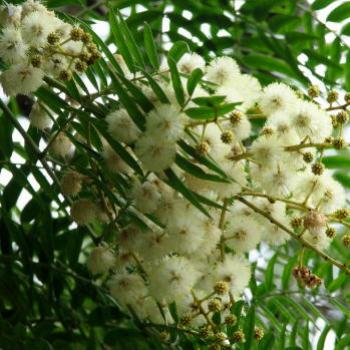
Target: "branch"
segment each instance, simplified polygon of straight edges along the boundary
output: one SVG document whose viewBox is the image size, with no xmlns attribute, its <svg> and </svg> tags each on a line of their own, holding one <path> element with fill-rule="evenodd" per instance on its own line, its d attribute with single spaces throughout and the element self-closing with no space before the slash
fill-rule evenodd
<svg viewBox="0 0 350 350">
<path fill-rule="evenodd" d="M 301 237 L 296 234 L 291 230 L 287 227 L 275 219 L 269 214 L 245 199 L 237 195 L 236 199 L 250 208 L 255 212 L 259 214 L 267 219 L 272 223 L 279 227 L 302 245 L 312 250 L 320 256 L 325 260 L 336 266 L 350 276 L 350 269 L 343 263 L 331 257 L 327 254 L 318 249 L 310 243 Z"/>
</svg>

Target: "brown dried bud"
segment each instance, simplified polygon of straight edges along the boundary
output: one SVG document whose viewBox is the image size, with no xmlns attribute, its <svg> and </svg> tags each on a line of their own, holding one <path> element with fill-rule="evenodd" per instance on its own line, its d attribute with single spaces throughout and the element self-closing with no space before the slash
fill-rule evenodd
<svg viewBox="0 0 350 350">
<path fill-rule="evenodd" d="M 310 210 L 306 216 L 304 218 L 304 227 L 313 233 L 318 233 L 326 226 L 327 222 L 327 217 L 321 213 L 319 212 L 314 210 Z"/>
</svg>

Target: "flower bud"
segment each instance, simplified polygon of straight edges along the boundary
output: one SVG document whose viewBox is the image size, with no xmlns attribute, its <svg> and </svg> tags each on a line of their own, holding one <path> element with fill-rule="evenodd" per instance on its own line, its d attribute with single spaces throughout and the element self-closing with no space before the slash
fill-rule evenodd
<svg viewBox="0 0 350 350">
<path fill-rule="evenodd" d="M 228 144 L 229 144 L 233 141 L 234 137 L 234 133 L 233 135 L 232 131 L 224 131 L 221 135 L 221 139 L 223 143 Z"/>
<path fill-rule="evenodd" d="M 315 98 L 319 96 L 320 95 L 320 91 L 318 86 L 316 85 L 311 85 L 308 90 L 308 96 L 311 98 Z"/>
<path fill-rule="evenodd" d="M 333 146 L 337 149 L 341 149 L 345 147 L 346 145 L 346 143 L 344 139 L 340 137 L 341 138 L 334 139 L 332 143 L 333 143 Z"/>
<path fill-rule="evenodd" d="M 311 169 L 313 173 L 313 174 L 318 175 L 322 175 L 324 171 L 324 166 L 321 162 L 317 162 L 312 165 Z"/>
<path fill-rule="evenodd" d="M 347 123 L 349 118 L 348 119 L 348 115 L 347 111 L 343 110 L 344 111 L 340 111 L 336 116 L 337 123 L 341 124 L 345 124 Z"/>
<path fill-rule="evenodd" d="M 334 227 L 327 227 L 326 231 L 325 232 L 328 238 L 332 238 L 331 239 L 335 237 L 336 233 L 336 231 Z"/>
<path fill-rule="evenodd" d="M 263 329 L 259 327 L 255 327 L 254 330 L 254 338 L 258 341 L 260 341 L 264 336 L 264 331 Z"/>
<path fill-rule="evenodd" d="M 339 97 L 339 95 L 337 91 L 331 90 L 333 91 L 329 91 L 327 98 L 327 102 L 332 103 L 337 101 Z"/>
<path fill-rule="evenodd" d="M 214 290 L 216 294 L 222 295 L 227 293 L 229 289 L 229 286 L 227 282 L 223 281 L 218 281 L 214 286 Z"/>
<path fill-rule="evenodd" d="M 239 330 L 235 331 L 232 335 L 232 341 L 235 343 L 241 343 L 245 342 L 245 335 L 242 330 Z"/>
<path fill-rule="evenodd" d="M 310 152 L 305 152 L 303 155 L 303 159 L 306 163 L 310 163 L 313 161 L 313 157 L 314 158 L 312 153 Z"/>
<path fill-rule="evenodd" d="M 350 234 L 347 234 L 343 236 L 342 239 L 342 244 L 347 248 L 349 248 L 350 246 Z"/>
<path fill-rule="evenodd" d="M 213 312 L 219 312 L 222 308 L 222 304 L 220 300 L 218 299 L 213 299 L 209 301 L 208 305 L 208 309 Z"/>
<path fill-rule="evenodd" d="M 225 324 L 232 326 L 233 326 L 237 323 L 237 319 L 235 315 L 228 315 L 230 316 L 226 316 L 225 319 Z"/>
<path fill-rule="evenodd" d="M 196 148 L 197 152 L 201 155 L 203 156 L 208 154 L 210 150 L 210 146 L 208 142 L 204 141 L 200 143 L 199 143 Z"/>
</svg>

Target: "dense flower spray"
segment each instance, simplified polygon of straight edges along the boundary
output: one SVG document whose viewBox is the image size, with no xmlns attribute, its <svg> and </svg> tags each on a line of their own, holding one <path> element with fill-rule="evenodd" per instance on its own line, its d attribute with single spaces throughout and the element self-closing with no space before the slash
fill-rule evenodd
<svg viewBox="0 0 350 350">
<path fill-rule="evenodd" d="M 90 35 L 80 28 L 64 22 L 55 16 L 54 12 L 49 11 L 40 3 L 32 0 L 28 0 L 21 5 L 1 5 L 0 10 L 0 27 L 2 31 L 0 38 L 0 56 L 8 68 L 0 75 L 0 81 L 6 94 L 10 96 L 20 93 L 27 94 L 35 91 L 43 84 L 45 75 L 64 80 L 69 80 L 75 72 L 82 73 L 101 56 L 93 42 Z"/>
<path fill-rule="evenodd" d="M 101 278 L 123 310 L 133 316 L 153 324 L 175 324 L 187 329 L 196 329 L 215 349 L 244 341 L 244 334 L 239 328 L 229 337 L 221 331 L 221 325 L 233 326 L 236 321 L 230 310 L 248 286 L 251 274 L 249 255 L 261 242 L 279 246 L 294 238 L 303 246 L 323 254 L 336 234 L 332 223 L 343 223 L 350 213 L 344 208 L 346 196 L 344 189 L 322 165 L 324 149 L 346 147 L 341 131 L 348 118 L 345 109 L 333 116 L 316 102 L 318 91 L 313 87 L 306 96 L 281 82 L 262 87 L 257 79 L 241 72 L 237 63 L 231 57 L 217 57 L 207 64 L 200 55 L 187 53 L 177 63 L 181 84 L 187 86 L 194 70 L 201 70 L 204 76 L 191 92 L 184 92 L 184 103 L 174 91 L 168 65 L 164 61 L 152 84 L 140 73 L 131 73 L 121 55 L 114 56 L 126 77 L 151 108 L 142 112 L 139 119 L 111 93 L 114 108 L 103 118 L 104 136 L 98 132 L 101 154 L 91 149 L 91 142 L 78 135 L 68 135 L 67 128 L 62 128 L 48 141 L 54 157 L 67 157 L 75 151 L 70 140 L 80 143 L 94 155 L 83 175 L 76 169 L 63 169 L 61 179 L 62 194 L 72 198 L 71 216 L 78 225 L 93 225 L 97 220 L 113 231 L 113 238 L 96 246 L 86 261 L 91 274 Z M 65 80 L 75 71 L 82 72 L 100 56 L 87 33 L 61 21 L 39 3 L 29 1 L 12 9 L 13 16 L 1 17 L 3 29 L 0 41 L 0 55 L 9 67 L 0 77 L 4 90 L 8 95 L 33 92 L 42 84 L 45 74 Z M 317 287 L 323 282 L 301 262 L 292 272 L 301 285 L 311 288 Z M 52 125 L 46 110 L 36 103 L 31 114 L 32 125 L 47 130 Z M 99 184 L 94 182 L 99 169 L 108 172 L 111 180 Z M 266 121 L 260 130 L 253 122 L 257 117 Z M 262 329 L 256 328 L 256 340 L 263 337 Z M 13 75 L 20 77 L 20 84 L 13 84 Z M 349 237 L 344 235 L 343 244 L 349 246 Z M 105 174 L 101 171 L 97 176 L 105 181 Z M 339 262 L 331 260 L 336 266 L 341 267 Z"/>
</svg>

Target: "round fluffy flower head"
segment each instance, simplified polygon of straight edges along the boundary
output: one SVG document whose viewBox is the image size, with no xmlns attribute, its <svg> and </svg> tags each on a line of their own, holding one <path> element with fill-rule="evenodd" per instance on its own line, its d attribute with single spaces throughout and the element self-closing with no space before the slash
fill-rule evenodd
<svg viewBox="0 0 350 350">
<path fill-rule="evenodd" d="M 35 103 L 33 106 L 29 115 L 30 123 L 33 126 L 41 130 L 44 130 L 50 128 L 52 124 L 52 121 L 48 113 L 39 103 Z"/>
<path fill-rule="evenodd" d="M 103 157 L 105 161 L 107 168 L 111 171 L 117 173 L 130 173 L 131 169 L 130 168 L 118 154 L 114 151 L 112 147 L 107 144 L 104 144 L 103 153 Z"/>
<path fill-rule="evenodd" d="M 252 158 L 262 166 L 267 167 L 275 164 L 280 159 L 283 149 L 280 143 L 279 139 L 273 136 L 269 137 L 262 136 L 256 139 L 252 145 L 251 150 L 252 154 Z"/>
<path fill-rule="evenodd" d="M 126 110 L 122 109 L 116 111 L 109 114 L 106 119 L 108 124 L 108 130 L 112 137 L 116 139 L 117 141 L 124 142 L 128 144 L 133 143 L 138 137 L 140 133 L 136 125 L 128 114 Z"/>
<path fill-rule="evenodd" d="M 185 53 L 179 61 L 177 65 L 180 72 L 186 74 L 190 74 L 193 70 L 197 68 L 204 69 L 205 65 L 205 60 L 199 55 L 195 53 Z"/>
<path fill-rule="evenodd" d="M 319 108 L 316 104 L 303 101 L 301 101 L 295 105 L 295 111 L 296 112 L 292 113 L 291 123 L 295 128 L 297 132 L 301 139 L 303 139 L 307 136 L 314 142 L 323 142 L 325 138 L 331 135 L 332 131 L 332 124 L 330 116 L 324 111 Z"/>
<path fill-rule="evenodd" d="M 233 79 L 229 80 L 219 87 L 216 92 L 218 95 L 222 95 L 226 96 L 227 102 L 234 103 L 240 103 L 239 107 L 243 110 L 247 110 L 255 105 L 259 98 L 261 93 L 261 85 L 257 79 L 249 75 L 241 74 Z"/>
<path fill-rule="evenodd" d="M 232 215 L 229 216 L 227 224 L 225 228 L 225 234 L 224 236 L 226 245 L 238 253 L 242 253 L 247 252 L 255 248 L 261 239 L 261 230 L 253 218 L 243 217 L 237 217 Z"/>
<path fill-rule="evenodd" d="M 86 225 L 90 223 L 94 220 L 95 220 L 97 212 L 97 207 L 91 200 L 83 198 L 85 199 L 80 199 L 73 203 L 71 209 L 71 215 L 74 221 L 75 221 L 80 225 Z"/>
<path fill-rule="evenodd" d="M 164 301 L 169 302 L 175 301 L 178 297 L 183 296 L 190 292 L 199 277 L 199 273 L 193 266 L 189 260 L 183 257 L 177 256 L 173 256 L 163 260 L 157 265 L 151 268 L 149 272 L 150 287 L 150 294 L 156 298 L 160 302 Z"/>
<path fill-rule="evenodd" d="M 151 133 L 146 132 L 136 143 L 135 152 L 141 161 L 145 169 L 150 171 L 159 172 L 164 170 L 171 166 L 175 159 L 176 153 L 176 143 L 158 137 L 160 136 L 157 132 Z"/>
<path fill-rule="evenodd" d="M 108 246 L 99 246 L 94 248 L 92 252 L 90 254 L 87 260 L 87 266 L 88 270 L 94 275 L 107 273 L 106 272 L 111 268 L 112 268 L 115 262 L 115 258 L 112 252 Z"/>
<path fill-rule="evenodd" d="M 250 268 L 248 262 L 237 256 L 230 255 L 226 255 L 225 260 L 222 262 L 217 263 L 212 274 L 213 286 L 216 282 L 223 281 L 228 282 L 230 291 L 234 296 L 240 295 L 248 285 L 250 278 Z"/>
<path fill-rule="evenodd" d="M 295 93 L 291 88 L 286 85 L 282 83 L 273 83 L 264 88 L 259 102 L 259 106 L 263 113 L 267 116 L 269 116 L 273 113 L 279 112 L 290 113 L 293 109 L 297 101 L 297 97 Z"/>
<path fill-rule="evenodd" d="M 223 84 L 235 79 L 240 75 L 240 71 L 238 66 L 235 60 L 230 57 L 223 56 L 225 57 L 220 57 L 216 58 L 209 63 L 211 64 L 207 67 L 206 74 L 206 78 L 210 81 L 219 85 L 223 85 Z"/>
<path fill-rule="evenodd" d="M 0 8 L 0 26 L 6 28 L 4 27 L 11 26 L 19 26 L 21 21 L 22 13 L 22 6 L 16 6 L 12 4 L 7 4 L 5 5 L 1 5 Z"/>
<path fill-rule="evenodd" d="M 23 94 L 28 94 L 37 90 L 43 83 L 44 72 L 40 69 L 29 66 L 27 64 L 19 63 L 21 64 L 12 65 L 8 70 L 4 71 L 0 77 L 0 81 L 4 90 L 5 94 L 9 96 L 13 96 L 20 93 Z"/>
<path fill-rule="evenodd" d="M 54 15 L 37 11 L 35 11 L 30 13 L 23 19 L 21 28 L 22 36 L 25 42 L 29 45 L 35 47 L 40 47 L 46 45 L 48 35 L 55 30 L 55 25 Z"/>
<path fill-rule="evenodd" d="M 134 273 L 131 274 L 127 273 L 121 273 L 113 276 L 109 283 L 109 287 L 111 294 L 118 302 L 122 307 L 127 308 L 127 306 L 133 306 L 137 305 L 140 299 L 146 299 L 148 292 L 144 282 L 138 274 Z"/>
<path fill-rule="evenodd" d="M 168 104 L 162 104 L 150 112 L 146 118 L 146 127 L 147 131 L 154 133 L 158 133 L 163 138 L 167 139 L 171 141 L 175 141 L 179 140 L 182 136 L 184 131 L 184 125 L 186 118 L 184 114 L 179 111 L 179 109 L 172 105 Z"/>
<path fill-rule="evenodd" d="M 317 235 L 322 234 L 324 230 L 326 227 L 327 221 L 327 217 L 320 213 L 320 212 L 314 210 L 310 210 L 304 218 L 303 223 L 304 223 L 304 227 L 308 229 L 309 230 L 311 234 Z"/>
<path fill-rule="evenodd" d="M 10 27 L 3 29 L 2 34 L 0 38 L 0 57 L 7 63 L 13 64 L 14 63 L 19 63 L 26 58 L 27 45 L 23 42 L 20 31 L 14 27 Z"/>
<path fill-rule="evenodd" d="M 50 145 L 50 151 L 54 154 L 61 157 L 64 157 L 68 155 L 72 149 L 73 145 L 69 138 L 65 134 L 64 132 L 59 132 L 59 133 L 54 139 Z"/>
<path fill-rule="evenodd" d="M 36 11 L 39 12 L 43 13 L 47 13 L 47 10 L 45 6 L 43 5 L 38 1 L 30 0 L 26 0 L 22 5 L 22 17 L 24 17 L 31 13 Z"/>
<path fill-rule="evenodd" d="M 73 196 L 77 195 L 80 191 L 82 186 L 82 175 L 74 171 L 69 171 L 62 177 L 61 182 L 61 189 L 63 194 L 67 196 Z"/>
<path fill-rule="evenodd" d="M 161 196 L 156 185 L 148 181 L 147 181 L 142 184 L 136 184 L 133 189 L 132 194 L 132 199 L 133 197 L 135 207 L 139 210 L 144 213 L 151 213 L 155 211 L 158 207 Z"/>
</svg>

